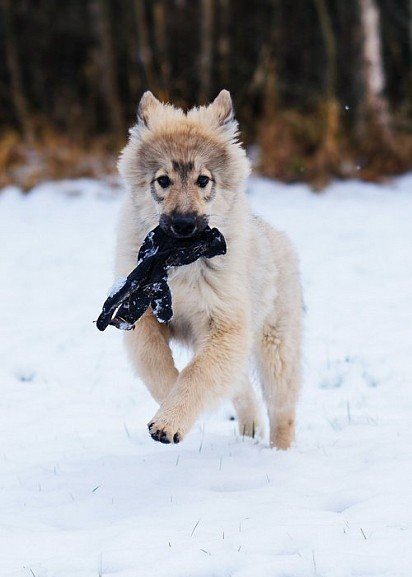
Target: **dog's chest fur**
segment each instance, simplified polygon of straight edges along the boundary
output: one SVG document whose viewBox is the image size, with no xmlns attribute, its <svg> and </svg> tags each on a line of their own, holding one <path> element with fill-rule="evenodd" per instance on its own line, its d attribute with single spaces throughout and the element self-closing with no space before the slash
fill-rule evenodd
<svg viewBox="0 0 412 577">
<path fill-rule="evenodd" d="M 222 296 L 219 286 L 222 281 L 219 277 L 223 274 L 216 265 L 212 265 L 203 258 L 196 262 L 184 267 L 169 271 L 169 284 L 172 295 L 173 316 L 170 326 L 172 334 L 176 339 L 184 341 L 188 344 L 196 344 L 195 340 L 199 338 L 207 329 L 215 306 Z"/>
</svg>

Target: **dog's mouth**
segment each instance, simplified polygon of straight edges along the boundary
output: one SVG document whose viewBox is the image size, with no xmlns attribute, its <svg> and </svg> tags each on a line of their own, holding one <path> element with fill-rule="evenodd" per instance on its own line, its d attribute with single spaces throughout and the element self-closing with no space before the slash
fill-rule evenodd
<svg viewBox="0 0 412 577">
<path fill-rule="evenodd" d="M 165 233 L 174 238 L 185 239 L 194 238 L 205 230 L 208 225 L 208 218 L 204 215 L 198 215 L 194 213 L 186 213 L 184 214 L 176 213 L 170 215 L 162 214 L 159 220 L 159 225 Z"/>
</svg>

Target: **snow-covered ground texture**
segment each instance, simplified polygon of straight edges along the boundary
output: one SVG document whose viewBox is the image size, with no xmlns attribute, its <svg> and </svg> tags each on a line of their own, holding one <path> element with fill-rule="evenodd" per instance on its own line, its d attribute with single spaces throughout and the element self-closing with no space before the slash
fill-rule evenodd
<svg viewBox="0 0 412 577">
<path fill-rule="evenodd" d="M 353 182 L 332 185 L 321 195 L 311 194 L 305 186 L 286 186 L 258 179 L 250 180 L 250 200 L 256 211 L 290 234 L 301 256 L 306 308 L 304 380 L 299 407 L 296 446 L 287 452 L 277 452 L 238 435 L 229 404 L 202 418 L 182 445 L 166 446 L 152 441 L 145 426 L 157 408 L 145 388 L 132 374 L 122 348 L 122 333 L 113 328 L 99 334 L 94 324 L 111 283 L 115 224 L 121 194 L 109 186 L 90 181 L 42 184 L 26 197 L 11 187 L 0 194 L 1 277 L 0 440 L 0 577 L 411 577 L 412 568 L 412 176 L 406 176 L 381 187 Z"/>
</svg>

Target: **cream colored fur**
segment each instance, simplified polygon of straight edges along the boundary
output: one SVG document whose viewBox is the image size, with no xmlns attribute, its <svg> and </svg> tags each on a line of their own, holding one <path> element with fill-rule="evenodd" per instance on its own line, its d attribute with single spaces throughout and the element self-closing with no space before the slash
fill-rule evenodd
<svg viewBox="0 0 412 577">
<path fill-rule="evenodd" d="M 119 222 L 116 270 L 117 276 L 125 276 L 135 267 L 137 251 L 147 233 L 156 226 L 162 213 L 191 211 L 208 216 L 210 227 L 217 226 L 225 236 L 228 248 L 227 255 L 199 261 L 172 271 L 169 275 L 174 314 L 169 326 L 161 325 L 149 310 L 124 337 L 131 363 L 160 406 L 149 425 L 150 433 L 163 442 L 177 442 L 185 436 L 201 413 L 226 397 L 232 398 L 238 417 L 240 434 L 264 433 L 259 406 L 248 377 L 248 361 L 252 356 L 256 360 L 270 423 L 270 445 L 287 450 L 294 438 L 295 410 L 300 378 L 301 320 L 302 304 L 297 258 L 288 238 L 251 213 L 245 193 L 246 180 L 250 169 L 245 153 L 237 139 L 237 129 L 229 93 L 223 90 L 210 106 L 191 109 L 186 113 L 170 105 L 161 104 L 150 92 L 145 93 L 139 106 L 138 123 L 130 130 L 130 139 L 119 160 L 119 169 L 128 191 Z M 176 369 L 169 343 L 173 338 L 193 348 L 193 360 L 179 373 Z M 168 191 L 162 190 L 154 179 L 160 174 L 167 174 L 174 182 Z M 200 173 L 209 175 L 214 179 L 203 192 L 195 183 Z M 175 169 L 174 161 L 192 167 L 184 179 Z"/>
</svg>

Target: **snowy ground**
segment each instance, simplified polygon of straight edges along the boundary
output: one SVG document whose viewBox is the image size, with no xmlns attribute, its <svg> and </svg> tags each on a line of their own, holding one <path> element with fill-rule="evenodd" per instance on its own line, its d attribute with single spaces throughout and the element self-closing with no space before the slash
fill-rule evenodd
<svg viewBox="0 0 412 577">
<path fill-rule="evenodd" d="M 237 436 L 229 405 L 202 419 L 183 444 L 168 447 L 152 441 L 145 427 L 156 408 L 142 384 L 134 379 L 123 355 L 121 334 L 113 328 L 99 334 L 93 324 L 112 279 L 113 234 L 120 197 L 98 183 L 82 181 L 40 186 L 28 197 L 11 188 L 0 194 L 1 277 L 0 430 L 0 576 L 7 577 L 410 577 L 412 573 L 412 257 L 412 176 L 406 176 L 384 187 L 356 183 L 336 184 L 318 197 L 302 186 L 287 187 L 260 180 L 251 180 L 251 200 L 255 209 L 291 235 L 301 255 L 306 305 L 305 375 L 298 415 L 297 446 L 285 454 Z"/>
</svg>

